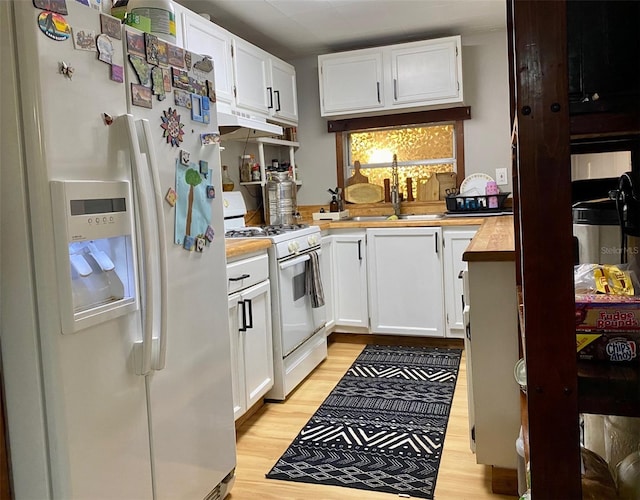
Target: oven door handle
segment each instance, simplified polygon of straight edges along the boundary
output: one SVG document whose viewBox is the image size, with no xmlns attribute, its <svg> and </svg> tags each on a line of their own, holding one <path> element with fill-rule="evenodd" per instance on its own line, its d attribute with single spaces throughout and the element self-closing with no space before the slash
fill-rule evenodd
<svg viewBox="0 0 640 500">
<path fill-rule="evenodd" d="M 301 263 L 306 261 L 310 259 L 310 255 L 302 255 L 302 256 L 285 261 L 279 264 L 280 271 Z"/>
</svg>

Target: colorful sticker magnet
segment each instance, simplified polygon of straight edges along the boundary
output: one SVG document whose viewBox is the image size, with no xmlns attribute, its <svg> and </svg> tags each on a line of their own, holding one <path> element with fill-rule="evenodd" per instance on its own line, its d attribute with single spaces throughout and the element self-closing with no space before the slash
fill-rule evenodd
<svg viewBox="0 0 640 500">
<path fill-rule="evenodd" d="M 197 237 L 196 240 L 196 251 L 201 252 L 203 252 L 205 247 L 206 247 L 206 239 L 203 237 Z"/>
<path fill-rule="evenodd" d="M 97 37 L 96 42 L 97 47 L 99 55 L 98 58 L 101 61 L 111 64 L 114 51 L 114 47 L 109 35 L 102 34 Z"/>
<path fill-rule="evenodd" d="M 162 69 L 157 66 L 153 66 L 151 72 L 152 85 L 153 95 L 164 96 L 165 94 Z"/>
<path fill-rule="evenodd" d="M 167 43 L 167 49 L 168 65 L 182 69 L 185 65 L 184 54 L 184 49 Z"/>
<path fill-rule="evenodd" d="M 201 174 L 205 175 L 205 179 L 209 171 L 208 164 L 208 162 L 204 160 L 199 160 L 199 169 Z"/>
<path fill-rule="evenodd" d="M 163 135 L 166 139 L 168 144 L 174 147 L 179 147 L 180 143 L 184 140 L 184 124 L 180 122 L 180 115 L 177 114 L 177 110 L 169 108 L 167 111 L 163 111 L 161 128 L 164 130 Z"/>
<path fill-rule="evenodd" d="M 96 35 L 95 31 L 83 29 L 79 30 L 75 29 L 72 29 L 73 37 L 73 42 L 75 50 L 95 51 L 97 50 L 96 41 Z"/>
<path fill-rule="evenodd" d="M 138 106 L 147 108 L 152 109 L 152 90 L 142 85 L 131 84 L 131 92 L 132 104 Z"/>
<path fill-rule="evenodd" d="M 212 71 L 213 69 L 213 64 L 212 59 L 208 56 L 203 56 L 203 58 L 193 64 L 193 68 L 197 70 L 201 71 L 204 73 L 208 73 Z"/>
<path fill-rule="evenodd" d="M 202 106 L 202 100 L 201 96 L 195 94 L 191 94 L 191 104 L 192 102 L 191 111 L 191 117 L 192 121 L 201 122 L 199 123 L 204 123 L 204 118 L 202 114 L 203 109 Z"/>
<path fill-rule="evenodd" d="M 59 62 L 59 73 L 70 79 L 72 79 L 75 69 L 67 64 L 66 62 L 63 61 Z"/>
<path fill-rule="evenodd" d="M 214 230 L 209 224 L 208 226 L 205 233 L 205 235 L 206 239 L 210 242 L 212 242 L 214 238 Z"/>
<path fill-rule="evenodd" d="M 205 96 L 200 99 L 201 105 L 201 114 L 203 118 L 203 123 L 208 124 L 210 123 L 210 103 L 209 98 Z"/>
<path fill-rule="evenodd" d="M 162 68 L 163 77 L 163 81 L 165 93 L 170 93 L 172 89 L 171 80 L 171 72 L 169 68 Z"/>
<path fill-rule="evenodd" d="M 185 90 L 191 92 L 191 85 L 189 79 L 188 72 L 178 69 L 174 67 L 172 70 L 172 80 L 173 86 L 179 89 Z"/>
<path fill-rule="evenodd" d="M 185 235 L 183 242 L 184 249 L 191 251 L 194 249 L 195 242 L 195 238 L 193 236 Z"/>
<path fill-rule="evenodd" d="M 33 0 L 33 5 L 37 8 L 44 10 L 50 11 L 67 16 L 68 12 L 66 4 L 66 0 Z"/>
<path fill-rule="evenodd" d="M 210 145 L 219 144 L 220 142 L 220 135 L 217 133 L 205 133 L 200 135 L 201 143 L 203 146 L 206 145 Z"/>
<path fill-rule="evenodd" d="M 45 11 L 40 13 L 37 19 L 38 25 L 41 31 L 48 37 L 56 41 L 63 41 L 68 39 L 71 35 L 71 29 L 66 20 L 62 15 L 49 11 Z"/>
<path fill-rule="evenodd" d="M 184 63 L 187 70 L 190 71 L 192 67 L 192 53 L 186 50 L 184 52 Z"/>
<path fill-rule="evenodd" d="M 111 67 L 111 80 L 116 82 L 123 83 L 124 81 L 124 70 L 123 66 L 112 64 Z"/>
<path fill-rule="evenodd" d="M 107 35 L 114 39 L 121 40 L 121 24 L 120 20 L 107 14 L 102 13 L 100 14 L 101 32 Z"/>
<path fill-rule="evenodd" d="M 180 89 L 174 89 L 174 101 L 175 105 L 191 109 L 192 107 L 191 93 Z"/>
<path fill-rule="evenodd" d="M 140 84 L 146 86 L 150 86 L 151 78 L 151 66 L 141 57 L 134 55 L 129 54 L 129 60 L 139 80 Z"/>
<path fill-rule="evenodd" d="M 146 57 L 148 64 L 159 65 L 158 54 L 158 37 L 149 33 L 145 33 L 144 36 L 145 41 Z"/>
<path fill-rule="evenodd" d="M 127 49 L 129 56 L 134 55 L 142 58 L 146 57 L 145 48 L 144 38 L 142 34 L 126 31 L 126 35 Z"/>
<path fill-rule="evenodd" d="M 190 153 L 183 149 L 181 150 L 180 151 L 180 162 L 182 165 L 189 166 L 190 162 Z"/>
<path fill-rule="evenodd" d="M 216 94 L 215 89 L 214 82 L 210 80 L 206 80 L 207 90 L 207 94 L 209 98 L 210 101 L 214 103 L 216 102 Z"/>
<path fill-rule="evenodd" d="M 214 199 L 215 197 L 215 189 L 213 185 L 208 185 L 207 188 L 207 198 L 210 199 Z"/>
<path fill-rule="evenodd" d="M 169 188 L 165 196 L 165 199 L 170 206 L 175 206 L 177 199 L 177 193 L 174 188 Z"/>
<path fill-rule="evenodd" d="M 158 39 L 157 44 L 157 55 L 158 63 L 163 66 L 169 66 L 168 53 L 168 42 Z"/>
<path fill-rule="evenodd" d="M 106 125 L 111 125 L 113 122 L 113 118 L 110 114 L 106 113 L 103 113 L 103 120 Z"/>
</svg>

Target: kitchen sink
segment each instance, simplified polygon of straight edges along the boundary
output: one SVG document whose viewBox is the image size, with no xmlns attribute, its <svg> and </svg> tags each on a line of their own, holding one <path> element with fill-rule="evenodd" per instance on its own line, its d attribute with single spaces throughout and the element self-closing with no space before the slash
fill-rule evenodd
<svg viewBox="0 0 640 500">
<path fill-rule="evenodd" d="M 445 214 L 401 214 L 398 218 L 398 220 L 413 220 L 422 221 L 437 220 L 443 218 Z M 370 222 L 385 221 L 389 220 L 389 216 L 354 216 L 343 220 L 349 221 L 360 222 Z"/>
</svg>

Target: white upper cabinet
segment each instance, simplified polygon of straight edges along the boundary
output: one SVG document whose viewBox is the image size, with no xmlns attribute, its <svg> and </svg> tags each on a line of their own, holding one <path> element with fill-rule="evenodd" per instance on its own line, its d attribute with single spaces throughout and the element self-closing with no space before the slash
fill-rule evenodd
<svg viewBox="0 0 640 500">
<path fill-rule="evenodd" d="M 382 99 L 384 91 L 382 50 L 374 49 L 366 49 L 357 51 L 319 56 L 319 79 L 321 102 L 321 112 L 322 116 L 384 108 L 384 103 Z"/>
<path fill-rule="evenodd" d="M 328 116 L 393 111 L 401 109 L 463 103 L 461 48 L 460 35 L 444 38 L 324 55 L 318 57 L 321 116 Z"/>
<path fill-rule="evenodd" d="M 291 65 L 233 34 L 178 4 L 174 4 L 176 20 L 176 32 L 177 44 L 194 53 L 211 56 L 214 63 L 214 73 L 216 96 L 219 111 L 241 114 L 262 118 L 288 126 L 296 126 L 298 122 L 298 106 L 295 68 Z"/>
<path fill-rule="evenodd" d="M 270 115 L 275 121 L 292 125 L 297 125 L 298 117 L 296 75 L 295 68 L 291 65 L 277 58 L 270 56 L 269 61 L 269 84 L 267 90 L 269 93 L 270 103 Z"/>
<path fill-rule="evenodd" d="M 393 82 L 393 105 L 400 106 L 407 104 L 429 102 L 435 103 L 440 101 L 447 102 L 461 100 L 461 89 L 459 85 L 458 56 L 458 37 L 449 37 L 440 42 L 418 43 L 391 50 L 391 66 Z"/>
<path fill-rule="evenodd" d="M 211 56 L 214 63 L 214 71 L 216 98 L 218 102 L 230 104 L 233 102 L 233 71 L 231 63 L 231 34 L 227 31 L 202 17 L 186 9 L 181 9 L 181 13 L 184 47 L 188 50 L 198 54 Z"/>
<path fill-rule="evenodd" d="M 236 106 L 241 109 L 258 114 L 265 117 L 269 115 L 269 103 L 267 98 L 269 55 L 265 51 L 241 39 L 235 37 L 232 41 L 233 49 L 233 62 Z"/>
</svg>

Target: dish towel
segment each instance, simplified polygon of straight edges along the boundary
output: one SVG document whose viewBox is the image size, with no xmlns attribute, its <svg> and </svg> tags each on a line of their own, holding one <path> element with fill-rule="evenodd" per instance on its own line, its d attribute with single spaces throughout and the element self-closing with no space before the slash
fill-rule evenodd
<svg viewBox="0 0 640 500">
<path fill-rule="evenodd" d="M 305 286 L 308 294 L 310 295 L 312 307 L 315 308 L 321 307 L 325 305 L 324 295 L 320 273 L 319 258 L 316 251 L 311 251 L 309 254 L 310 259 L 305 262 Z"/>
</svg>

